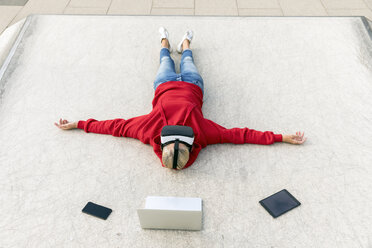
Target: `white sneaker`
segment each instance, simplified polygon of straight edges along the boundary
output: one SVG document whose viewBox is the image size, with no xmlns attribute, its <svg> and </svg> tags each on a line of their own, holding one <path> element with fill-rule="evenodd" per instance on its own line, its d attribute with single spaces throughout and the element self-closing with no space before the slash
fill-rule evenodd
<svg viewBox="0 0 372 248">
<path fill-rule="evenodd" d="M 162 39 L 166 38 L 168 40 L 169 46 L 169 51 L 172 52 L 172 47 L 169 40 L 169 34 L 166 28 L 162 27 L 160 27 L 159 30 L 160 36 L 161 34 L 160 41 L 161 43 Z"/>
<path fill-rule="evenodd" d="M 181 41 L 177 46 L 177 51 L 178 53 L 182 53 L 183 49 L 182 51 L 182 47 L 183 41 L 187 39 L 188 41 L 189 39 L 190 45 L 193 38 L 193 32 L 192 30 L 188 30 L 188 32 L 187 30 Z"/>
</svg>

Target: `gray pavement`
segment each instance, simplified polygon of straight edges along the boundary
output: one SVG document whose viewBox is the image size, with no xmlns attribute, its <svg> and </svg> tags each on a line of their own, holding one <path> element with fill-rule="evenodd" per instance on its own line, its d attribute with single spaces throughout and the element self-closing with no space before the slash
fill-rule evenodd
<svg viewBox="0 0 372 248">
<path fill-rule="evenodd" d="M 129 0 L 30 0 L 23 6 L 2 5 L 12 0 L 2 0 L 3 4 L 0 3 L 0 33 L 8 26 L 26 17 L 31 14 L 85 14 L 146 15 L 224 15 L 247 16 L 365 16 L 372 20 L 372 0 L 135 0 L 137 1 Z M 20 0 L 12 1 L 18 3 L 23 2 Z"/>
</svg>

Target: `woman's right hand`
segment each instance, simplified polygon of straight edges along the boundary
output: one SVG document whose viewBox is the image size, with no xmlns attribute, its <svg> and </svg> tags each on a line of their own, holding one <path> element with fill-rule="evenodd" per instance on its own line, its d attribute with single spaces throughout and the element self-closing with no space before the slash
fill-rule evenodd
<svg viewBox="0 0 372 248">
<path fill-rule="evenodd" d="M 68 120 L 64 120 L 61 118 L 60 117 L 59 124 L 58 123 L 54 123 L 57 127 L 63 130 L 77 129 L 75 128 L 77 128 L 77 124 L 79 123 L 75 122 L 69 122 Z"/>
<path fill-rule="evenodd" d="M 306 140 L 308 138 L 304 137 L 304 132 L 301 133 L 300 131 L 295 133 L 297 134 L 295 135 L 285 135 L 281 136 L 283 137 L 282 141 L 287 143 L 294 144 L 303 144 Z"/>
</svg>

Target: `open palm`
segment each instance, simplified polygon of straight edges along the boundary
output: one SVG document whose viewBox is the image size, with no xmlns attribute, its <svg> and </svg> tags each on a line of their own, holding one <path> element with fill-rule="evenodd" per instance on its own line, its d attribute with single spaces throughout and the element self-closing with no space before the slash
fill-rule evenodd
<svg viewBox="0 0 372 248">
<path fill-rule="evenodd" d="M 296 132 L 296 134 L 294 135 L 284 135 L 283 137 L 283 141 L 288 143 L 295 144 L 303 144 L 306 140 L 308 138 L 304 137 L 304 132 Z"/>
<path fill-rule="evenodd" d="M 77 128 L 77 123 L 75 122 L 70 122 L 67 120 L 63 120 L 65 119 L 60 118 L 59 123 L 54 123 L 57 127 L 64 130 L 68 130 Z"/>
</svg>

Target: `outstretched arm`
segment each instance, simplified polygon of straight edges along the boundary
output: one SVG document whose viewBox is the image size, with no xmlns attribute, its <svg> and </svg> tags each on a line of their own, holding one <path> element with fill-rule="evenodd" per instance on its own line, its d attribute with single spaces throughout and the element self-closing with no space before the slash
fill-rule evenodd
<svg viewBox="0 0 372 248">
<path fill-rule="evenodd" d="M 85 121 L 72 122 L 62 119 L 60 119 L 59 123 L 54 124 L 59 128 L 65 130 L 76 129 L 74 128 L 82 129 L 86 132 L 96 133 L 101 134 L 107 134 L 112 135 L 116 137 L 129 137 L 138 139 L 138 132 L 140 132 L 139 128 L 141 125 L 144 126 L 144 121 L 146 121 L 147 115 L 135 117 L 126 120 L 118 118 L 119 119 L 106 120 L 98 121 L 94 119 L 89 119 Z"/>
<path fill-rule="evenodd" d="M 127 130 L 129 129 L 124 127 L 128 124 L 126 120 L 122 119 L 116 119 L 110 120 L 98 121 L 94 119 L 88 119 L 87 121 L 69 122 L 68 120 L 60 119 L 59 123 L 54 124 L 61 129 L 65 130 L 76 129 L 76 128 L 81 129 L 88 133 L 89 132 L 101 134 L 109 134 L 118 137 L 122 136 L 127 137 L 131 137 L 136 138 L 134 133 Z"/>
<path fill-rule="evenodd" d="M 246 128 L 234 128 L 228 129 L 210 120 L 206 119 L 205 120 L 203 129 L 206 133 L 207 139 L 208 144 L 225 143 L 243 144 L 246 143 L 267 145 L 272 144 L 275 142 L 282 142 L 282 134 L 275 134 L 271 131 L 267 131 L 263 132 L 252 129 Z"/>
<path fill-rule="evenodd" d="M 283 142 L 293 144 L 301 144 L 305 142 L 304 133 L 298 132 L 294 135 L 289 135 L 275 134 L 271 131 L 267 131 L 263 132 L 252 129 L 244 128 L 235 128 L 227 129 L 212 121 L 207 119 L 206 120 L 204 129 L 206 133 L 207 139 L 208 144 L 225 143 L 229 143 L 240 144 L 249 143 L 267 145 L 272 144 L 275 142 Z"/>
</svg>

